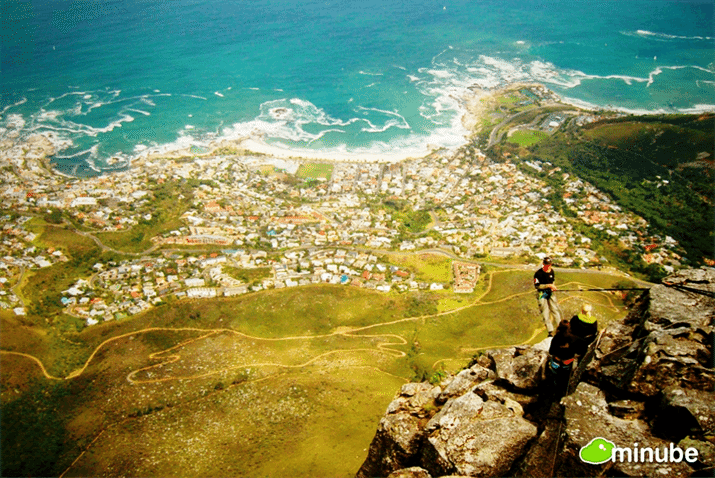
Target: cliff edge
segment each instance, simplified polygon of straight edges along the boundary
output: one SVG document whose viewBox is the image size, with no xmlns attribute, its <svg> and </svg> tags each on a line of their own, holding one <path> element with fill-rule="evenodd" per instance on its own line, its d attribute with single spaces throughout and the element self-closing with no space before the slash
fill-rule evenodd
<svg viewBox="0 0 715 478">
<path fill-rule="evenodd" d="M 410 478 L 515 476 L 524 477 L 564 476 L 712 476 L 715 465 L 715 371 L 713 364 L 713 327 L 715 320 L 715 268 L 686 269 L 668 277 L 641 296 L 625 319 L 607 324 L 573 371 L 565 396 L 558 396 L 546 376 L 548 339 L 538 345 L 491 350 L 476 358 L 469 367 L 437 384 L 410 383 L 403 386 L 381 420 L 367 457 L 355 478 L 383 477 Z M 618 450 L 611 455 L 612 450 L 597 442 L 609 455 L 598 465 L 595 459 L 584 461 L 582 453 L 597 437 Z"/>
</svg>

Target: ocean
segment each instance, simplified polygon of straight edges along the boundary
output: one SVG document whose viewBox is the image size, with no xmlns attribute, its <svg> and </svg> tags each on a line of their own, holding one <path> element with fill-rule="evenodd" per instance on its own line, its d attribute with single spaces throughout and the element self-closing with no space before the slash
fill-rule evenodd
<svg viewBox="0 0 715 478">
<path fill-rule="evenodd" d="M 516 81 L 542 83 L 573 104 L 638 113 L 715 111 L 714 5 L 712 0 L 602 0 L 598 1 L 454 0 L 349 1 L 345 0 L 97 0 L 3 0 L 1 61 L 0 140 L 20 140 L 36 133 L 51 134 L 59 149 L 52 161 L 59 172 L 84 176 L 128 167 L 132 159 L 147 153 L 192 147 L 201 148 L 217 140 L 249 137 L 296 154 L 318 151 L 325 156 L 386 157 L 399 153 L 420 154 L 434 147 L 454 148 L 464 143 L 467 132 L 460 121 L 469 87 L 492 89 Z"/>
</svg>

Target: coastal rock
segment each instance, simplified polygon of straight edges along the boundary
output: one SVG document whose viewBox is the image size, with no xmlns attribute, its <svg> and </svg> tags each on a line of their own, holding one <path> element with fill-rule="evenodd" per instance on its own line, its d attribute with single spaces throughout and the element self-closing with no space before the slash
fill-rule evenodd
<svg viewBox="0 0 715 478">
<path fill-rule="evenodd" d="M 29 137 L 25 140 L 26 158 L 39 159 L 43 159 L 56 154 L 56 149 L 52 142 L 45 136 L 38 134 L 36 134 Z"/>
</svg>

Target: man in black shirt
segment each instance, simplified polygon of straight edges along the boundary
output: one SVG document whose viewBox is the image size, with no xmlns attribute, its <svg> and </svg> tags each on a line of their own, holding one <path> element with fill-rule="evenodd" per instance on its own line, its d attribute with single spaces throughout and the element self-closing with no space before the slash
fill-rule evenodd
<svg viewBox="0 0 715 478">
<path fill-rule="evenodd" d="M 551 318 L 552 314 L 556 324 L 560 323 L 562 316 L 555 294 L 553 292 L 558 288 L 554 285 L 555 275 L 552 266 L 552 261 L 550 257 L 544 257 L 542 267 L 534 275 L 534 285 L 537 290 L 537 298 L 540 310 L 549 336 L 553 336 L 554 328 Z"/>
</svg>

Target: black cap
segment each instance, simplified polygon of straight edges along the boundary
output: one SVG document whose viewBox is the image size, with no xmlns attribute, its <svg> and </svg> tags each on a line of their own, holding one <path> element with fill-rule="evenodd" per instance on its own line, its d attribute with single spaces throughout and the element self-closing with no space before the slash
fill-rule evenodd
<svg viewBox="0 0 715 478">
<path fill-rule="evenodd" d="M 543 265 L 552 264 L 552 259 L 548 256 L 543 259 Z"/>
</svg>

